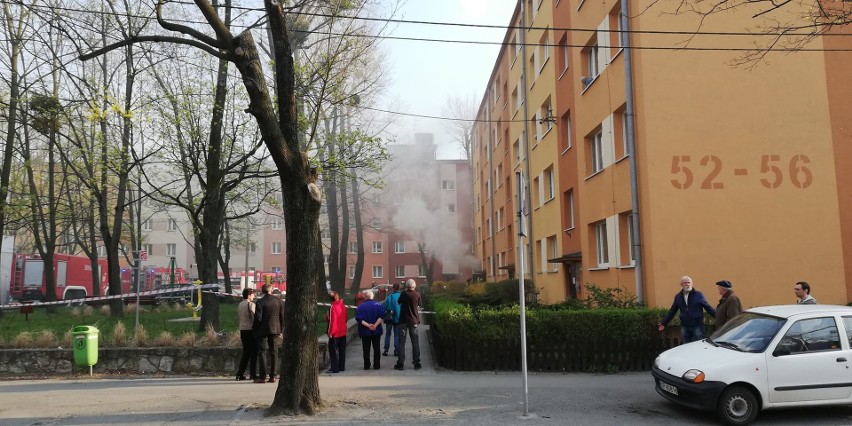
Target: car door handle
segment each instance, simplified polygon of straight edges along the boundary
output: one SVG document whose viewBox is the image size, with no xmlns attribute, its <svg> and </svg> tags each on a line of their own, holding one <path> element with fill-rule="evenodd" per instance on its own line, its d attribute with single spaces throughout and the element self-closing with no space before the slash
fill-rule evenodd
<svg viewBox="0 0 852 426">
<path fill-rule="evenodd" d="M 840 357 L 836 359 L 836 362 L 847 362 L 847 359 L 844 357 Z"/>
</svg>

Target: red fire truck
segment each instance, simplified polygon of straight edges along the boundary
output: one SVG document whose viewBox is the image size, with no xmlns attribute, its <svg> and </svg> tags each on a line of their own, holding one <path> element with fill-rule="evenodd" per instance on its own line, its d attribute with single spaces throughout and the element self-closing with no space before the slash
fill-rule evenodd
<svg viewBox="0 0 852 426">
<path fill-rule="evenodd" d="M 35 300 L 40 301 L 47 300 L 45 277 L 45 273 L 53 273 L 56 279 L 56 300 L 66 300 L 82 298 L 93 295 L 92 278 L 92 263 L 88 257 L 63 254 L 55 254 L 52 267 L 46 268 L 43 260 L 39 255 L 31 254 L 14 254 L 10 283 L 10 297 L 16 300 L 23 301 Z M 106 287 L 108 282 L 107 271 L 107 263 L 105 259 L 97 259 L 99 281 L 98 285 L 102 289 Z"/>
<path fill-rule="evenodd" d="M 172 274 L 172 268 L 168 267 L 163 267 L 143 266 L 140 270 L 140 291 L 146 291 L 169 287 L 173 285 L 184 285 L 188 284 L 186 271 L 182 268 L 174 268 L 174 274 Z M 122 267 L 121 273 L 122 294 L 132 293 L 134 289 L 132 285 L 133 281 L 133 268 Z"/>
</svg>

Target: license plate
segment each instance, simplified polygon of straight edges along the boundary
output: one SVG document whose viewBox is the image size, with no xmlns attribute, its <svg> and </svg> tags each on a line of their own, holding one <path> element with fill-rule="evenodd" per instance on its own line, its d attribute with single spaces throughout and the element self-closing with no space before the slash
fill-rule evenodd
<svg viewBox="0 0 852 426">
<path fill-rule="evenodd" d="M 674 386 L 670 385 L 661 381 L 660 380 L 659 385 L 661 389 L 674 395 L 678 395 L 678 389 Z"/>
</svg>

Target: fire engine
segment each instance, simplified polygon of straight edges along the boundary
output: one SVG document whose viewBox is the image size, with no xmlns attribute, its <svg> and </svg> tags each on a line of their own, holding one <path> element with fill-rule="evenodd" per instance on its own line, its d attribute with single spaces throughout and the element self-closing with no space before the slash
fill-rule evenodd
<svg viewBox="0 0 852 426">
<path fill-rule="evenodd" d="M 10 281 L 1 283 L 0 286 L 8 286 L 10 299 L 22 301 L 43 301 L 47 300 L 45 273 L 54 273 L 56 286 L 55 291 L 55 300 L 68 300 L 82 298 L 93 295 L 92 278 L 92 263 L 88 257 L 56 253 L 54 257 L 52 267 L 46 268 L 43 258 L 36 254 L 12 254 L 10 264 L 3 267 L 11 266 Z M 102 289 L 108 284 L 107 263 L 105 259 L 98 259 L 97 264 L 99 280 L 98 284 Z M 0 303 L 9 302 L 5 300 Z"/>
<path fill-rule="evenodd" d="M 188 284 L 186 271 L 182 268 L 159 267 L 149 266 L 143 266 L 140 270 L 140 291 L 146 291 Z M 121 272 L 121 282 L 122 294 L 127 294 L 134 291 L 133 282 L 133 268 L 122 267 Z"/>
</svg>

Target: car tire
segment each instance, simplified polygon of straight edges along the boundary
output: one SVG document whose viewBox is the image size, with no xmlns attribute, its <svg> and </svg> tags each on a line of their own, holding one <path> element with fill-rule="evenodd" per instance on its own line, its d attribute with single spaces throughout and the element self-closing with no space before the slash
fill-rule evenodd
<svg viewBox="0 0 852 426">
<path fill-rule="evenodd" d="M 753 392 L 747 388 L 742 386 L 733 386 L 728 388 L 722 393 L 718 402 L 717 411 L 717 415 L 725 424 L 737 426 L 751 424 L 755 419 L 759 410 L 758 402 Z"/>
</svg>

